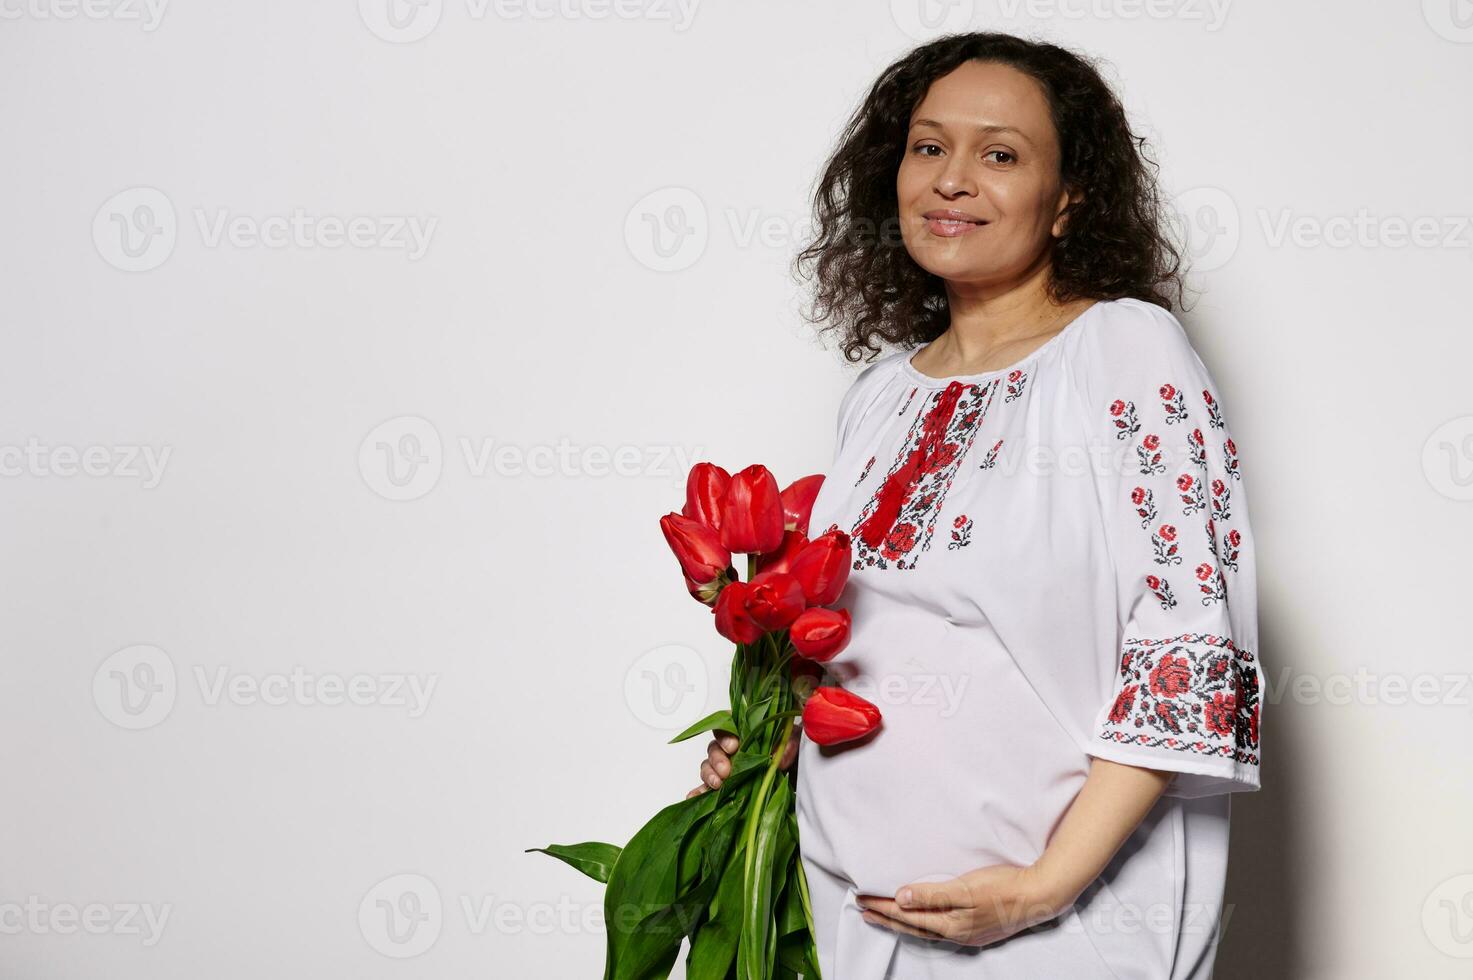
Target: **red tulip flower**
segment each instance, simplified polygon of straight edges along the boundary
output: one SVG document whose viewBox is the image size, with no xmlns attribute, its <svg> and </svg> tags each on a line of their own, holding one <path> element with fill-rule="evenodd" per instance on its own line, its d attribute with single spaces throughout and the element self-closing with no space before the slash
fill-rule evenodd
<svg viewBox="0 0 1473 980">
<path fill-rule="evenodd" d="M 833 610 L 815 607 L 802 612 L 791 625 L 789 635 L 795 649 L 803 658 L 820 663 L 829 661 L 846 647 L 850 638 L 851 617 L 848 610 Z"/>
<path fill-rule="evenodd" d="M 785 517 L 780 493 L 776 480 L 768 469 L 760 464 L 754 464 L 734 474 L 729 483 L 721 505 L 721 544 L 733 553 L 759 554 L 776 550 L 782 545 L 785 529 Z"/>
<path fill-rule="evenodd" d="M 770 571 L 757 574 L 747 585 L 744 607 L 750 618 L 765 630 L 780 630 L 789 626 L 804 610 L 807 604 L 800 582 L 789 573 L 777 571 Z"/>
<path fill-rule="evenodd" d="M 791 562 L 809 543 L 805 534 L 797 530 L 786 530 L 782 544 L 777 550 L 759 555 L 756 564 L 756 572 L 771 571 L 789 571 Z"/>
<path fill-rule="evenodd" d="M 820 745 L 833 745 L 863 737 L 878 727 L 881 721 L 880 712 L 874 704 L 840 687 L 825 686 L 817 688 L 804 704 L 802 716 L 803 730 L 807 736 Z"/>
<path fill-rule="evenodd" d="M 682 573 L 687 589 L 691 596 L 706 605 L 713 606 L 722 587 L 722 583 L 719 579 L 715 581 L 706 583 L 698 583 L 687 574 Z"/>
<path fill-rule="evenodd" d="M 785 518 L 785 526 L 789 531 L 797 530 L 806 536 L 812 509 L 824 479 L 823 474 L 814 474 L 795 481 L 781 492 Z"/>
<path fill-rule="evenodd" d="M 719 533 L 700 522 L 671 512 L 660 519 L 660 527 L 687 577 L 704 588 L 720 579 L 731 563 L 731 553 L 722 545 Z"/>
<path fill-rule="evenodd" d="M 826 532 L 808 544 L 790 563 L 789 570 L 799 581 L 809 604 L 817 606 L 825 606 L 837 601 L 847 581 L 852 561 L 851 541 L 847 533 L 840 530 Z"/>
<path fill-rule="evenodd" d="M 720 634 L 734 644 L 755 644 L 765 634 L 765 630 L 752 619 L 744 606 L 749 588 L 748 583 L 733 581 L 721 589 L 714 606 L 715 627 Z"/>
<path fill-rule="evenodd" d="M 681 512 L 683 516 L 697 521 L 714 530 L 719 530 L 721 525 L 721 505 L 730 481 L 730 475 L 724 468 L 709 462 L 701 462 L 693 466 L 688 476 L 686 502 Z"/>
</svg>

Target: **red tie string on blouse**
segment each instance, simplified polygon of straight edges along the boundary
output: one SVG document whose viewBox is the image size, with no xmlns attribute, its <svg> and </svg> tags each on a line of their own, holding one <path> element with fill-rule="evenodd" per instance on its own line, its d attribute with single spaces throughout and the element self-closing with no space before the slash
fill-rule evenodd
<svg viewBox="0 0 1473 980">
<path fill-rule="evenodd" d="M 960 382 L 952 381 L 925 420 L 919 446 L 911 452 L 902 466 L 888 476 L 879 493 L 879 502 L 874 512 L 859 526 L 858 535 L 872 549 L 876 549 L 891 531 L 903 506 L 914 490 L 917 478 L 924 472 L 926 462 L 933 457 L 945 434 L 964 386 Z"/>
</svg>

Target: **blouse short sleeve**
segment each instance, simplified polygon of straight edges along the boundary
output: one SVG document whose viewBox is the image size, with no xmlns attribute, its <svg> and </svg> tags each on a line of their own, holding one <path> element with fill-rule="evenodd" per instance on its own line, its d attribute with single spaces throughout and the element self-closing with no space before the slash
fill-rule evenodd
<svg viewBox="0 0 1473 980">
<path fill-rule="evenodd" d="M 896 359 L 902 356 L 908 356 L 908 352 L 891 352 L 866 365 L 852 381 L 842 397 L 837 415 L 835 438 L 834 460 L 837 461 L 843 449 L 847 435 L 855 429 L 872 401 L 886 375 L 893 370 Z"/>
<path fill-rule="evenodd" d="M 1083 382 L 1087 432 L 1097 455 L 1093 466 L 1109 554 L 1115 575 L 1119 618 L 1111 694 L 1100 706 L 1090 734 L 1089 754 L 1121 763 L 1176 772 L 1165 795 L 1187 798 L 1258 789 L 1262 672 L 1258 658 L 1254 548 L 1238 451 L 1214 382 L 1175 316 L 1161 308 L 1140 302 L 1096 335 Z"/>
</svg>

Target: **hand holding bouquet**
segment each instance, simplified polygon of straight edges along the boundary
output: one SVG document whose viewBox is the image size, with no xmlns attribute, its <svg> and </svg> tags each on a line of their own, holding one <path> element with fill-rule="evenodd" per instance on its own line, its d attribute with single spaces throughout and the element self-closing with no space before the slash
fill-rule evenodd
<svg viewBox="0 0 1473 980">
<path fill-rule="evenodd" d="M 848 610 L 830 608 L 842 592 L 852 563 L 849 536 L 836 528 L 810 541 L 807 522 L 824 477 L 808 475 L 782 490 L 765 466 L 752 465 L 734 475 L 705 461 L 691 468 L 683 510 L 661 517 L 660 527 L 680 564 L 688 593 L 711 608 L 716 631 L 735 644 L 729 688 L 730 707 L 701 719 L 670 741 L 679 742 L 713 728 L 736 733 L 740 747 L 719 790 L 696 795 L 661 809 L 623 848 L 598 842 L 537 848 L 605 883 L 606 980 L 650 980 L 670 975 L 684 937 L 691 939 L 685 974 L 692 980 L 764 980 L 819 977 L 807 887 L 798 850 L 793 773 L 778 769 L 800 716 L 809 739 L 826 746 L 864 737 L 880 725 L 876 706 L 838 687 L 820 687 L 803 697 L 823 668 L 849 642 L 851 619 Z M 747 577 L 739 578 L 732 555 L 747 554 Z"/>
</svg>

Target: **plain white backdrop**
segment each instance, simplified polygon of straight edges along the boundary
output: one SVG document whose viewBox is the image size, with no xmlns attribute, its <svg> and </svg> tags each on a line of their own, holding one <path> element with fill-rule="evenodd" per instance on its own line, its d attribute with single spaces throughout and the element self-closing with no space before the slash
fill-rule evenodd
<svg viewBox="0 0 1473 980">
<path fill-rule="evenodd" d="M 1473 968 L 1473 701 L 1468 556 L 1473 547 L 1473 332 L 1471 328 L 1473 11 L 1465 0 L 1396 4 L 1181 0 L 978 0 L 974 3 L 591 0 L 257 0 L 0 0 L 0 576 L 0 978 L 595 977 L 603 970 L 602 886 L 529 847 L 594 839 L 618 842 L 694 785 L 705 739 L 667 746 L 672 733 L 723 704 L 729 651 L 685 592 L 656 520 L 679 505 L 689 463 L 767 464 L 784 483 L 829 463 L 837 402 L 855 373 L 804 324 L 788 263 L 807 235 L 807 193 L 842 124 L 883 66 L 938 30 L 1007 29 L 1100 55 L 1151 146 L 1192 251 L 1199 300 L 1180 316 L 1218 383 L 1253 487 L 1265 672 L 1263 791 L 1235 797 L 1230 906 L 1218 976 L 1300 980 L 1466 977 Z"/>
</svg>

